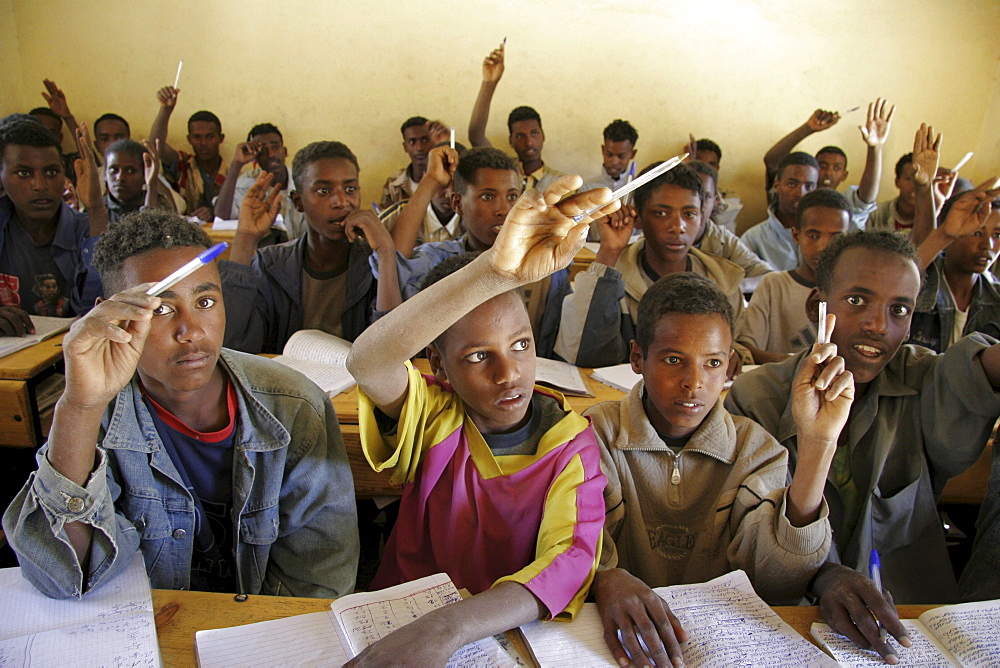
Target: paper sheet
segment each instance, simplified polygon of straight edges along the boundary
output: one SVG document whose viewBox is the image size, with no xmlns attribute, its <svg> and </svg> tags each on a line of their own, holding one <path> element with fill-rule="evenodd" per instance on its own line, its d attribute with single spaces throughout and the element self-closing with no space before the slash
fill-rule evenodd
<svg viewBox="0 0 1000 668">
<path fill-rule="evenodd" d="M 332 611 L 324 611 L 230 628 L 200 631 L 196 633 L 196 644 L 200 668 L 224 668 L 232 666 L 240 666 L 246 668 L 267 668 L 273 666 L 341 666 L 350 659 L 337 634 Z"/>
</svg>

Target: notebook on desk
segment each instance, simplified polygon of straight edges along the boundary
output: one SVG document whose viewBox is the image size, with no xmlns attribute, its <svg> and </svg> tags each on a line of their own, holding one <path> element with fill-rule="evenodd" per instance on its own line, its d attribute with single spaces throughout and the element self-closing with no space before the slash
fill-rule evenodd
<svg viewBox="0 0 1000 668">
<path fill-rule="evenodd" d="M 303 374 L 332 397 L 352 387 L 357 384 L 346 368 L 346 361 L 352 346 L 350 342 L 319 330 L 301 330 L 294 333 L 285 344 L 281 355 L 273 359 L 278 362 Z"/>
<path fill-rule="evenodd" d="M 11 336 L 0 336 L 0 358 L 29 347 L 44 340 L 69 329 L 76 318 L 61 318 L 35 315 L 30 317 L 35 329 L 35 334 L 26 335 L 21 337 Z"/>
</svg>

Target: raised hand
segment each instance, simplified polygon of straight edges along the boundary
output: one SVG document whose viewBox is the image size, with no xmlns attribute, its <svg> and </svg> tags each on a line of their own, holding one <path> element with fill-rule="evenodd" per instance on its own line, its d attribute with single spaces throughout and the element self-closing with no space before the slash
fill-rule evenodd
<svg viewBox="0 0 1000 668">
<path fill-rule="evenodd" d="M 673 666 L 683 660 L 680 643 L 687 641 L 687 634 L 666 603 L 643 582 L 623 569 L 616 568 L 599 572 L 592 588 L 604 628 L 604 639 L 619 665 L 629 665 L 629 657 L 633 665 L 650 665 L 647 658 L 656 666 Z"/>
<path fill-rule="evenodd" d="M 427 125 L 428 131 L 431 141 L 432 146 L 435 146 L 444 142 L 449 142 L 451 133 L 449 128 L 440 122 L 441 121 L 429 121 Z"/>
<path fill-rule="evenodd" d="M 77 188 L 80 200 L 89 212 L 103 207 L 102 188 L 93 148 L 93 144 L 86 124 L 82 123 L 78 126 L 75 136 L 77 147 L 80 157 L 74 160 L 74 166 L 77 176 Z"/>
<path fill-rule="evenodd" d="M 437 184 L 439 188 L 444 188 L 451 182 L 458 164 L 459 159 L 457 151 L 447 146 L 439 146 L 430 150 L 428 157 L 428 165 L 425 177 L 432 179 Z"/>
<path fill-rule="evenodd" d="M 155 187 L 158 179 L 160 164 L 160 141 L 157 139 L 152 142 L 143 139 L 142 143 L 147 152 L 143 154 L 144 170 L 144 180 L 148 191 L 152 191 Z"/>
<path fill-rule="evenodd" d="M 684 146 L 683 152 L 688 154 L 688 158 L 685 159 L 685 162 L 696 160 L 697 146 L 697 141 L 694 136 L 695 135 L 689 133 L 689 141 L 685 147 Z"/>
<path fill-rule="evenodd" d="M 72 117 L 65 95 L 57 85 L 51 80 L 45 79 L 43 83 L 47 91 L 42 93 L 43 97 L 51 110 L 62 118 L 68 118 Z"/>
<path fill-rule="evenodd" d="M 817 108 L 806 122 L 807 127 L 813 132 L 817 132 L 826 130 L 832 127 L 839 121 L 840 117 L 839 113 L 835 111 L 830 111 Z"/>
<path fill-rule="evenodd" d="M 171 86 L 167 86 L 157 90 L 157 98 L 162 107 L 173 109 L 176 105 L 179 93 L 179 89 L 176 89 Z"/>
<path fill-rule="evenodd" d="M 827 317 L 827 341 L 816 343 L 804 361 L 792 384 L 792 412 L 798 431 L 799 443 L 806 441 L 829 444 L 834 447 L 847 420 L 855 394 L 854 378 L 851 372 L 846 370 L 844 359 L 837 355 L 837 345 L 828 342 L 836 324 L 836 316 L 830 313 Z"/>
<path fill-rule="evenodd" d="M 254 160 L 259 152 L 260 146 L 259 142 L 248 141 L 246 142 L 240 142 L 236 147 L 232 162 L 241 166 L 248 164 Z"/>
<path fill-rule="evenodd" d="M 913 148 L 912 162 L 914 169 L 914 181 L 921 186 L 927 186 L 936 175 L 939 162 L 939 153 L 943 135 L 939 133 L 935 136 L 932 126 L 922 123 L 915 136 Z"/>
<path fill-rule="evenodd" d="M 487 83 L 498 83 L 503 75 L 504 69 L 504 46 L 495 49 L 484 59 L 483 66 L 483 81 Z"/>
<path fill-rule="evenodd" d="M 612 268 L 616 263 L 619 255 L 630 243 L 633 230 L 638 220 L 637 211 L 633 205 L 627 205 L 620 208 L 611 215 L 599 220 L 595 223 L 599 236 L 600 245 L 595 260 Z"/>
<path fill-rule="evenodd" d="M 889 133 L 892 118 L 895 111 L 895 105 L 886 113 L 885 108 L 888 103 L 884 98 L 877 98 L 875 102 L 869 104 L 865 124 L 857 127 L 867 145 L 873 147 L 884 145 Z"/>
<path fill-rule="evenodd" d="M 951 239 L 955 239 L 973 234 L 983 227 L 991 211 L 991 202 L 1000 196 L 1000 180 L 993 176 L 973 190 L 965 193 L 952 204 L 945 219 L 940 225 L 940 229 Z"/>
<path fill-rule="evenodd" d="M 348 240 L 353 243 L 359 236 L 365 239 L 372 251 L 377 253 L 384 252 L 394 252 L 395 248 L 390 234 L 384 225 L 373 212 L 367 209 L 353 211 L 343 221 L 345 234 Z"/>
<path fill-rule="evenodd" d="M 568 265 L 585 242 L 589 221 L 612 214 L 619 207 L 618 201 L 608 202 L 609 190 L 601 188 L 574 195 L 563 200 L 562 198 L 582 185 L 582 179 L 575 175 L 564 175 L 552 182 L 542 195 L 531 189 L 524 192 L 511 209 L 492 248 L 488 252 L 492 269 L 502 276 L 516 280 L 523 284 L 539 280 Z M 603 203 L 608 204 L 577 224 L 572 217 Z"/>
<path fill-rule="evenodd" d="M 240 208 L 237 233 L 252 236 L 256 242 L 265 236 L 274 222 L 280 210 L 280 202 L 281 192 L 280 185 L 271 186 L 274 180 L 274 174 L 263 170 L 248 191 Z"/>
</svg>

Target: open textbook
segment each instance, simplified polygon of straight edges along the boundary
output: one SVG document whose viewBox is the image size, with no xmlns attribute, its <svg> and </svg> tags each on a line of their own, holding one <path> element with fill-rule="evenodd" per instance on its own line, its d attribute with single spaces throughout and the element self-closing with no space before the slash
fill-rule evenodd
<svg viewBox="0 0 1000 668">
<path fill-rule="evenodd" d="M 36 333 L 19 337 L 15 336 L 0 336 L 0 358 L 28 347 L 68 329 L 76 318 L 63 318 L 34 315 L 30 317 Z"/>
<path fill-rule="evenodd" d="M 741 569 L 705 583 L 657 588 L 653 591 L 666 601 L 689 635 L 689 641 L 682 646 L 684 663 L 689 668 L 722 668 L 732 666 L 760 666 L 798 668 L 810 666 L 837 666 L 834 661 L 783 621 L 754 591 L 745 573 Z M 603 626 L 595 603 L 587 603 L 572 623 L 534 622 L 521 628 L 535 659 L 542 668 L 594 666 L 619 667 L 603 638 Z"/>
<path fill-rule="evenodd" d="M 331 397 L 336 395 L 354 386 L 355 381 L 346 368 L 346 361 L 352 346 L 350 342 L 319 330 L 301 330 L 294 333 L 285 344 L 281 355 L 274 358 L 278 362 L 298 371 L 314 382 Z"/>
<path fill-rule="evenodd" d="M 242 626 L 197 632 L 195 641 L 200 668 L 221 668 L 225 666 L 259 667 L 283 665 L 308 666 L 340 666 L 386 635 L 432 610 L 460 600 L 461 596 L 447 574 L 437 574 L 375 592 L 357 593 L 339 598 L 331 604 L 331 611 L 314 613 Z M 478 666 L 512 668 L 519 664 L 491 637 L 465 646 L 455 653 L 447 665 L 451 668 Z"/>
<path fill-rule="evenodd" d="M 149 581 L 141 554 L 136 554 L 128 569 L 80 599 L 57 600 L 48 598 L 23 578 L 20 568 L 0 569 L 0 668 L 30 666 L 127 666 L 139 668 L 153 668 L 161 665 Z"/>
<path fill-rule="evenodd" d="M 910 648 L 901 647 L 890 635 L 888 643 L 896 649 L 900 666 L 933 666 L 994 667 L 1000 664 L 1000 600 L 944 606 L 926 611 L 916 619 L 901 620 L 913 644 Z M 885 666 L 884 662 L 875 652 L 858 648 L 849 639 L 836 633 L 827 624 L 815 623 L 811 626 L 811 635 L 843 666 Z"/>
</svg>

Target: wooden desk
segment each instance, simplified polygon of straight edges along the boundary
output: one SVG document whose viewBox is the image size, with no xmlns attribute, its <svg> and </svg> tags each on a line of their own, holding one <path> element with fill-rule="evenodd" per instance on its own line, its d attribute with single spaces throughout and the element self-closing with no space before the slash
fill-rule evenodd
<svg viewBox="0 0 1000 668">
<path fill-rule="evenodd" d="M 227 230 L 221 231 L 212 229 L 212 223 L 206 223 L 201 226 L 211 240 L 213 244 L 221 242 L 226 242 L 230 245 L 220 254 L 219 259 L 228 259 L 231 251 L 232 245 L 236 232 L 235 230 Z"/>
<path fill-rule="evenodd" d="M 583 397 L 567 396 L 568 401 L 575 411 L 581 412 L 597 403 L 610 400 L 618 402 L 625 394 L 619 391 L 591 378 L 592 369 L 580 368 L 580 372 L 588 388 L 595 395 L 591 397 Z M 341 425 L 356 425 L 358 421 L 358 396 L 357 385 L 348 390 L 332 398 L 332 402 Z M 414 361 L 414 366 L 423 373 L 431 373 L 427 359 L 418 359 Z"/>
<path fill-rule="evenodd" d="M 47 433 L 51 418 L 43 420 L 38 404 L 37 389 L 39 383 L 56 372 L 62 361 L 62 342 L 64 334 L 58 334 L 33 346 L 0 358 L 0 446 L 23 447 L 37 447 Z"/>
<path fill-rule="evenodd" d="M 283 618 L 296 615 L 329 610 L 331 599 L 315 599 L 284 597 L 252 596 L 242 603 L 235 602 L 232 594 L 163 590 L 153 590 L 153 605 L 163 665 L 172 667 L 197 666 L 194 644 L 195 631 L 227 627 Z M 774 607 L 775 611 L 798 632 L 811 641 L 809 626 L 820 619 L 818 607 Z M 935 605 L 900 605 L 897 609 L 901 618 L 914 618 Z"/>
</svg>

